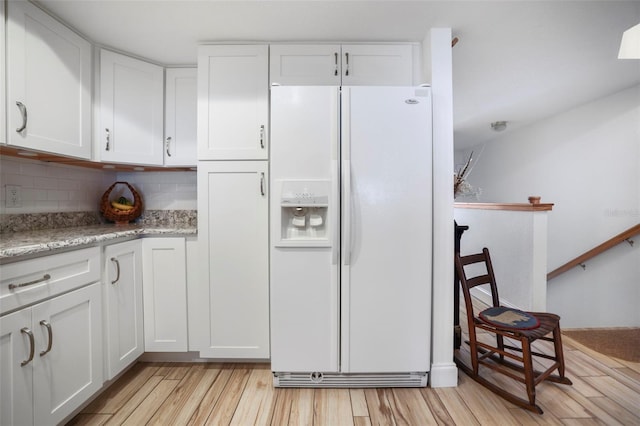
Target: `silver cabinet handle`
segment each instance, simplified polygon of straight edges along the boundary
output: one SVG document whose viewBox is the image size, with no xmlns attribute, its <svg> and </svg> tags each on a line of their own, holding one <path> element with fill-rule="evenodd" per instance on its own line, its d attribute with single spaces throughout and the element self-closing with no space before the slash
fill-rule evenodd
<svg viewBox="0 0 640 426">
<path fill-rule="evenodd" d="M 167 156 L 171 157 L 170 148 L 170 143 L 172 138 L 171 137 L 167 137 L 166 140 L 166 152 Z"/>
<path fill-rule="evenodd" d="M 35 347 L 34 337 L 32 331 L 27 327 L 25 327 L 20 330 L 22 334 L 27 334 L 30 344 L 30 351 L 29 358 L 21 362 L 21 366 L 24 366 L 28 364 L 33 360 Z"/>
<path fill-rule="evenodd" d="M 349 52 L 345 53 L 346 64 L 345 75 L 346 76 L 350 75 L 349 74 Z"/>
<path fill-rule="evenodd" d="M 260 145 L 263 150 L 265 147 L 264 139 L 265 137 L 265 127 L 264 125 L 260 125 Z"/>
<path fill-rule="evenodd" d="M 338 76 L 338 54 L 336 51 L 334 54 L 335 67 L 334 72 L 334 76 Z"/>
<path fill-rule="evenodd" d="M 17 284 L 9 284 L 8 288 L 11 290 L 36 284 L 49 280 L 51 277 L 49 274 L 45 274 L 43 277 L 29 282 Z"/>
<path fill-rule="evenodd" d="M 260 187 L 260 191 L 262 196 L 265 196 L 265 173 L 263 172 L 261 172 Z"/>
<path fill-rule="evenodd" d="M 20 127 L 16 128 L 16 132 L 19 133 L 26 129 L 27 125 L 28 118 L 27 114 L 27 110 L 26 106 L 22 103 L 18 101 L 17 100 L 16 104 L 20 110 L 22 117 L 22 124 Z"/>
<path fill-rule="evenodd" d="M 117 275 L 115 279 L 115 280 L 112 281 L 111 284 L 115 284 L 119 281 L 120 275 L 120 267 L 118 259 L 114 257 L 113 256 L 110 260 L 115 263 L 117 270 Z"/>
<path fill-rule="evenodd" d="M 106 143 L 105 150 L 108 151 L 110 150 L 110 132 L 109 128 L 105 128 L 106 136 Z"/>
<path fill-rule="evenodd" d="M 40 352 L 41 357 L 45 355 L 51 351 L 53 342 L 53 334 L 51 325 L 45 320 L 40 320 L 40 325 L 45 327 L 47 329 L 48 335 L 48 344 L 46 349 L 45 350 Z"/>
</svg>

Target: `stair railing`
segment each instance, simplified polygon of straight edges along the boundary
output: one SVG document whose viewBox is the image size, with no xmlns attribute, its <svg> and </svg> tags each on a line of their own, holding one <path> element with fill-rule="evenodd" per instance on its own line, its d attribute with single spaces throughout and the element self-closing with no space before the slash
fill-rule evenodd
<svg viewBox="0 0 640 426">
<path fill-rule="evenodd" d="M 585 267 L 585 262 L 590 259 L 625 241 L 633 246 L 633 242 L 630 238 L 640 233 L 640 223 L 617 235 L 579 256 L 547 274 L 547 280 L 550 280 L 567 271 L 577 266 Z"/>
</svg>

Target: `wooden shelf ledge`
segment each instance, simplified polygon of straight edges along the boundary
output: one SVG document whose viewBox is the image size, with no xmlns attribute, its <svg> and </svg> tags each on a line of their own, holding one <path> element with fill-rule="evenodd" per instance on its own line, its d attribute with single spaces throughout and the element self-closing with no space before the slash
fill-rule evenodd
<svg viewBox="0 0 640 426">
<path fill-rule="evenodd" d="M 454 203 L 454 208 L 467 209 L 495 210 L 512 211 L 527 211 L 531 212 L 544 211 L 551 211 L 554 205 L 553 203 L 539 203 L 535 204 L 529 203 Z"/>
</svg>

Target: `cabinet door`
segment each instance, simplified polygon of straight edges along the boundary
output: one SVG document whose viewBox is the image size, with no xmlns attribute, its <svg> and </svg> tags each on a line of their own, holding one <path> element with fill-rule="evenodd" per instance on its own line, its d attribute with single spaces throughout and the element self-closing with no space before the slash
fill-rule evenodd
<svg viewBox="0 0 640 426">
<path fill-rule="evenodd" d="M 104 317 L 105 321 L 106 365 L 106 376 L 109 381 L 138 358 L 144 351 L 143 324 L 143 304 L 141 240 L 135 240 L 107 246 L 104 251 L 105 267 L 105 279 L 103 287 L 105 313 Z"/>
<path fill-rule="evenodd" d="M 58 424 L 103 386 L 102 363 L 102 327 L 100 283 L 96 283 L 34 306 L 32 316 L 34 331 L 36 338 L 36 354 L 34 360 L 33 386 L 34 402 L 34 425 Z"/>
<path fill-rule="evenodd" d="M 200 162 L 198 166 L 198 216 L 201 265 L 206 265 L 208 288 L 201 293 L 202 301 L 205 305 L 206 316 L 200 344 L 201 356 L 225 358 L 250 358 L 263 359 L 269 357 L 269 299 L 268 266 L 268 227 L 267 162 Z"/>
<path fill-rule="evenodd" d="M 195 166 L 197 161 L 197 126 L 196 122 L 197 112 L 197 68 L 170 68 L 166 70 L 165 101 L 165 137 L 164 160 L 165 165 L 178 166 Z"/>
<path fill-rule="evenodd" d="M 101 50 L 100 59 L 100 123 L 96 131 L 97 148 L 101 161 L 140 164 L 161 165 L 163 161 L 163 109 L 164 71 L 162 67 L 133 58 L 105 50 Z"/>
<path fill-rule="evenodd" d="M 187 331 L 186 264 L 185 242 L 184 238 L 147 238 L 142 241 L 143 247 L 143 275 L 145 352 L 187 352 Z"/>
<path fill-rule="evenodd" d="M 27 308 L 0 318 L 0 396 L 0 425 L 33 425 L 33 398 L 32 393 L 33 359 L 29 360 L 31 349 L 35 350 L 34 341 L 29 338 L 29 333 L 34 334 L 31 322 L 31 308 Z"/>
<path fill-rule="evenodd" d="M 91 44 L 29 2 L 23 1 L 10 1 L 8 5 L 7 36 L 8 122 L 8 143 L 16 146 L 84 158 L 91 158 Z"/>
<path fill-rule="evenodd" d="M 339 86 L 341 82 L 341 74 L 340 45 L 270 45 L 270 78 L 271 84 L 284 85 L 328 85 Z"/>
<path fill-rule="evenodd" d="M 248 160 L 268 158 L 267 138 L 268 134 L 268 45 L 216 45 L 214 46 L 201 46 L 198 51 L 198 160 Z"/>
<path fill-rule="evenodd" d="M 412 85 L 413 75 L 413 49 L 410 44 L 396 45 L 375 45 L 356 44 L 352 45 L 342 45 L 342 86 L 357 85 L 368 85 L 407 86 Z"/>
</svg>

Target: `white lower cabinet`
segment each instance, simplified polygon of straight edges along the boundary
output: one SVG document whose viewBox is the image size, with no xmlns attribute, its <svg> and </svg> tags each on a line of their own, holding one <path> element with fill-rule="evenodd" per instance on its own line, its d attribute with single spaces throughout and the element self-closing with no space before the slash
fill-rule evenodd
<svg viewBox="0 0 640 426">
<path fill-rule="evenodd" d="M 108 380 L 112 379 L 125 368 L 137 359 L 144 351 L 143 324 L 142 260 L 140 239 L 106 246 L 104 250 L 104 256 L 105 274 L 103 287 L 105 314 L 104 313 L 105 349 L 106 358 L 105 369 L 105 375 Z"/>
<path fill-rule="evenodd" d="M 0 375 L 1 397 L 0 425 L 53 425 L 59 423 L 99 389 L 103 385 L 102 364 L 102 326 L 100 284 L 96 283 L 4 316 L 0 320 Z"/>
<path fill-rule="evenodd" d="M 200 263 L 206 271 L 204 279 L 206 286 L 200 288 L 198 293 L 200 320 L 193 326 L 198 328 L 200 356 L 215 358 L 244 358 L 263 359 L 269 357 L 269 297 L 268 264 L 268 226 L 267 161 L 200 161 L 198 165 L 198 240 L 200 247 Z"/>
<path fill-rule="evenodd" d="M 142 240 L 143 264 L 144 320 L 145 352 L 186 352 L 188 348 L 187 313 L 186 258 L 185 238 L 146 238 Z"/>
</svg>

